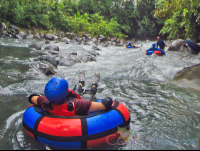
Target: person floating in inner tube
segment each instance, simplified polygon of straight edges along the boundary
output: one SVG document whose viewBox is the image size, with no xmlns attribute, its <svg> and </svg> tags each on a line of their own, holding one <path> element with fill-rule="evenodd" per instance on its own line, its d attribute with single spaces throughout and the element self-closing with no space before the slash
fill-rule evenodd
<svg viewBox="0 0 200 151">
<path fill-rule="evenodd" d="M 147 52 L 150 51 L 154 51 L 159 49 L 157 47 L 156 49 L 156 44 L 154 43 L 153 43 L 151 48 L 148 49 Z"/>
<path fill-rule="evenodd" d="M 125 47 L 128 48 L 132 48 L 132 42 L 129 42 L 127 46 Z"/>
<path fill-rule="evenodd" d="M 159 46 L 161 50 L 165 51 L 165 49 L 166 43 L 165 45 L 164 41 L 161 40 L 160 37 L 157 37 L 157 49 Z"/>
<path fill-rule="evenodd" d="M 38 106 L 44 111 L 56 116 L 69 116 L 82 115 L 86 115 L 89 113 L 96 112 L 104 110 L 110 110 L 113 103 L 113 102 L 111 98 L 107 97 L 100 102 L 94 102 L 90 101 L 82 100 L 80 96 L 73 91 L 69 89 L 68 88 L 68 83 L 65 79 L 58 77 L 54 77 L 47 83 L 44 90 L 45 96 L 43 95 L 37 94 L 33 94 L 28 97 L 29 102 Z M 94 81 L 93 81 L 91 89 L 91 92 L 95 95 L 97 91 L 97 88 L 100 77 L 100 73 L 95 73 Z M 79 85 L 78 92 L 83 91 L 82 87 L 85 85 L 84 78 L 83 76 L 79 78 Z"/>
</svg>

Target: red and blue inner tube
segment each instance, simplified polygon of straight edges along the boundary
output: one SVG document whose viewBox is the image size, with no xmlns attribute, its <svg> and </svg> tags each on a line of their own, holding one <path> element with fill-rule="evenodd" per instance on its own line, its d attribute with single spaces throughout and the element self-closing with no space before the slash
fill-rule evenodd
<svg viewBox="0 0 200 151">
<path fill-rule="evenodd" d="M 150 50 L 146 52 L 146 55 L 152 55 L 153 53 L 159 56 L 161 56 L 165 55 L 165 51 L 161 51 L 163 50 L 157 48 L 157 49 L 153 51 L 154 50 Z"/>
<path fill-rule="evenodd" d="M 118 127 L 125 127 L 129 126 L 130 122 L 130 114 L 128 109 L 121 103 L 117 101 L 114 101 L 113 105 L 111 110 L 92 113 L 88 115 L 84 116 L 75 116 L 71 117 L 53 116 L 46 112 L 44 112 L 38 107 L 34 105 L 28 107 L 23 116 L 23 126 L 25 130 L 30 136 L 43 143 L 50 146 L 58 148 L 69 149 L 83 149 L 101 146 L 111 141 L 115 140 L 120 136 L 117 132 Z M 98 100 L 99 103 L 101 100 Z"/>
</svg>

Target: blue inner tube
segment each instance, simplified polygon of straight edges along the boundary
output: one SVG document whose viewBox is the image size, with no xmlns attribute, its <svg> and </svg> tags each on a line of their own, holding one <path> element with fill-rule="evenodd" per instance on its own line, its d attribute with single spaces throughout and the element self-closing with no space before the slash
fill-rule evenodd
<svg viewBox="0 0 200 151">
<path fill-rule="evenodd" d="M 186 39 L 186 43 L 194 50 L 195 50 L 195 53 L 199 53 L 200 49 L 200 47 L 197 43 L 193 41 L 188 39 L 187 41 Z"/>
<path fill-rule="evenodd" d="M 132 46 L 127 46 L 127 48 L 132 48 Z"/>
</svg>

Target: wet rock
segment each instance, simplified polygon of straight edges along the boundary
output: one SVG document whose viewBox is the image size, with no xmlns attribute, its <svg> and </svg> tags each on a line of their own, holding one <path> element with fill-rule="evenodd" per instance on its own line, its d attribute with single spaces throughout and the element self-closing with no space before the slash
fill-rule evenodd
<svg viewBox="0 0 200 151">
<path fill-rule="evenodd" d="M 99 53 L 93 50 L 88 50 L 87 52 L 90 54 L 95 56 L 100 55 Z"/>
<path fill-rule="evenodd" d="M 24 38 L 25 38 L 26 35 L 27 34 L 21 31 L 17 34 L 21 37 Z"/>
<path fill-rule="evenodd" d="M 118 37 L 115 37 L 111 39 L 111 42 L 116 42 L 117 38 Z"/>
<path fill-rule="evenodd" d="M 59 55 L 59 52 L 55 51 L 49 51 L 47 52 L 53 55 Z"/>
<path fill-rule="evenodd" d="M 23 38 L 19 36 L 21 35 L 16 35 L 15 38 L 20 39 L 21 39 Z"/>
<path fill-rule="evenodd" d="M 68 63 L 61 61 L 59 63 L 60 66 L 71 66 L 71 65 L 68 61 Z"/>
<path fill-rule="evenodd" d="M 34 34 L 33 38 L 40 39 L 39 33 L 35 33 L 37 34 Z"/>
<path fill-rule="evenodd" d="M 195 65 L 190 67 L 185 68 L 181 71 L 176 74 L 174 78 L 175 81 L 186 79 L 190 81 L 191 80 L 198 79 L 199 82 L 200 76 L 200 64 Z"/>
<path fill-rule="evenodd" d="M 179 50 L 181 47 L 185 42 L 185 40 L 179 39 L 177 40 L 175 40 L 169 47 L 168 51 L 179 51 Z"/>
<path fill-rule="evenodd" d="M 56 58 L 55 56 L 51 56 L 45 55 L 46 56 L 42 56 L 38 58 L 34 59 L 34 61 L 46 61 L 53 65 L 54 67 L 58 67 L 56 66 L 60 63 L 59 62 Z"/>
<path fill-rule="evenodd" d="M 62 32 L 57 36 L 62 39 L 63 37 L 64 39 L 64 32 Z"/>
<path fill-rule="evenodd" d="M 26 39 L 28 39 L 32 40 L 33 39 L 33 35 L 28 35 L 27 34 Z"/>
<path fill-rule="evenodd" d="M 29 48 L 33 48 L 37 50 L 41 50 L 42 46 L 38 43 L 34 44 L 33 44 L 29 46 Z"/>
<path fill-rule="evenodd" d="M 10 28 L 16 30 L 14 31 L 18 31 L 18 27 L 14 25 L 10 24 L 9 28 L 10 26 Z"/>
<path fill-rule="evenodd" d="M 58 40 L 58 36 L 54 35 L 54 40 Z"/>
<path fill-rule="evenodd" d="M 0 31 L 6 30 L 6 25 L 2 22 L 0 25 Z"/>
<path fill-rule="evenodd" d="M 52 34 L 44 34 L 44 38 L 45 38 L 49 40 L 54 40 L 54 35 Z"/>
<path fill-rule="evenodd" d="M 69 54 L 76 55 L 77 55 L 77 52 L 73 52 Z"/>
<path fill-rule="evenodd" d="M 102 44 L 102 47 L 108 47 L 109 45 L 109 43 L 105 43 L 107 44 Z"/>
<path fill-rule="evenodd" d="M 42 72 L 48 76 L 53 75 L 57 74 L 56 73 L 51 66 L 50 66 L 46 64 L 40 63 L 41 64 L 37 64 L 37 68 L 41 70 L 42 70 Z"/>
<path fill-rule="evenodd" d="M 98 43 L 96 42 L 98 41 L 96 37 L 95 37 L 90 40 L 94 43 Z"/>
<path fill-rule="evenodd" d="M 43 50 L 57 51 L 59 51 L 59 47 L 54 45 L 51 45 L 47 47 Z"/>
<path fill-rule="evenodd" d="M 45 41 L 45 44 L 50 44 L 50 41 L 46 40 L 48 41 Z"/>
<path fill-rule="evenodd" d="M 96 46 L 93 46 L 92 49 L 94 50 L 101 51 L 101 49 Z"/>
<path fill-rule="evenodd" d="M 70 43 L 70 39 L 66 38 L 63 38 L 59 41 L 62 42 Z"/>
<path fill-rule="evenodd" d="M 70 39 L 72 39 L 75 35 L 76 34 L 72 33 L 67 32 L 65 36 Z"/>
</svg>

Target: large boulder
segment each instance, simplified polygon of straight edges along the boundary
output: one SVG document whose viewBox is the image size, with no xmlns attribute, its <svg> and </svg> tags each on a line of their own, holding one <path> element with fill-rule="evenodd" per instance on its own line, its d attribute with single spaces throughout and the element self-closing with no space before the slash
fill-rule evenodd
<svg viewBox="0 0 200 151">
<path fill-rule="evenodd" d="M 36 49 L 37 50 L 41 50 L 42 46 L 38 43 L 36 43 L 31 45 L 28 47 Z"/>
<path fill-rule="evenodd" d="M 21 31 L 18 33 L 19 36 L 23 38 L 26 37 L 26 33 L 25 33 Z"/>
<path fill-rule="evenodd" d="M 46 38 L 48 40 L 54 40 L 54 35 L 52 34 L 44 34 L 44 38 Z"/>
<path fill-rule="evenodd" d="M 168 51 L 179 51 L 179 50 L 181 47 L 185 42 L 185 40 L 181 39 L 177 39 L 179 40 L 175 40 L 174 42 L 171 42 L 173 43 L 169 46 Z"/>
<path fill-rule="evenodd" d="M 197 79 L 199 82 L 200 78 L 200 64 L 195 65 L 190 67 L 185 68 L 177 73 L 174 78 L 175 81 L 177 81 L 185 79 L 190 81 L 193 80 Z"/>
</svg>

